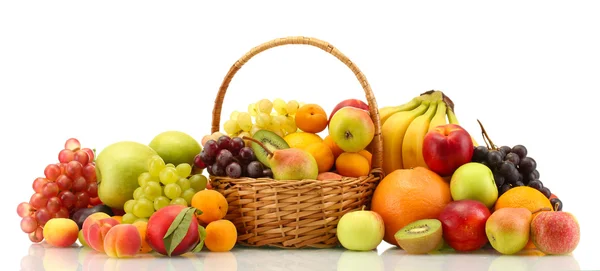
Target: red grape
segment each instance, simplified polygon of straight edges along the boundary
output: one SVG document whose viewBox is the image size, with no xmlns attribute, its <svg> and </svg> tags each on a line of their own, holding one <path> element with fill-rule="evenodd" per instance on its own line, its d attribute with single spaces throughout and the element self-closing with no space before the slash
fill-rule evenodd
<svg viewBox="0 0 600 271">
<path fill-rule="evenodd" d="M 38 224 L 42 226 L 46 224 L 46 222 L 52 218 L 52 216 L 48 210 L 44 207 L 39 209 L 35 212 L 35 217 L 38 223 Z"/>
<path fill-rule="evenodd" d="M 89 183 L 87 186 L 86 191 L 89 195 L 91 197 L 97 197 L 98 195 L 98 187 L 97 183 L 93 182 L 95 183 Z"/>
<path fill-rule="evenodd" d="M 32 242 L 37 243 L 42 242 L 44 238 L 43 233 L 43 229 L 42 227 L 38 227 L 34 232 L 29 233 L 29 238 Z"/>
<path fill-rule="evenodd" d="M 78 176 L 80 177 L 75 178 L 73 182 L 72 189 L 76 192 L 82 191 L 86 189 L 87 184 L 86 179 L 82 176 Z"/>
<path fill-rule="evenodd" d="M 89 203 L 90 205 L 95 206 L 103 203 L 102 202 L 99 198 L 100 197 L 92 197 L 91 199 L 90 197 Z"/>
<path fill-rule="evenodd" d="M 57 167 L 58 165 L 61 171 L 61 174 L 64 174 L 62 175 L 66 174 L 66 163 L 59 163 L 58 162 Z"/>
<path fill-rule="evenodd" d="M 68 176 L 74 179 L 75 178 L 81 176 L 82 174 L 83 167 L 81 163 L 77 161 L 72 161 L 67 164 L 66 169 L 67 176 Z"/>
<path fill-rule="evenodd" d="M 76 200 L 75 207 L 78 208 L 87 208 L 89 204 L 90 197 L 89 196 L 86 192 L 80 192 L 76 193 Z"/>
<path fill-rule="evenodd" d="M 45 197 L 49 198 L 58 195 L 59 191 L 59 188 L 57 184 L 52 182 L 47 182 L 42 189 L 42 193 Z"/>
<path fill-rule="evenodd" d="M 71 189 L 73 183 L 72 179 L 65 175 L 61 175 L 57 178 L 56 182 L 58 186 L 61 191 L 67 191 Z"/>
<path fill-rule="evenodd" d="M 23 232 L 27 233 L 31 233 L 35 231 L 38 227 L 38 223 L 35 218 L 30 216 L 25 216 L 27 217 L 23 217 L 21 221 L 20 226 Z"/>
<path fill-rule="evenodd" d="M 67 163 L 73 161 L 74 157 L 74 153 L 72 150 L 66 149 L 64 149 L 59 152 L 58 159 L 60 163 Z"/>
<path fill-rule="evenodd" d="M 22 217 L 31 216 L 35 210 L 33 208 L 29 203 L 25 202 L 21 202 L 17 207 L 17 212 L 20 217 Z"/>
<path fill-rule="evenodd" d="M 71 209 L 75 204 L 76 200 L 76 196 L 70 191 L 63 191 L 59 193 L 59 197 L 64 207 L 68 208 L 66 209 Z"/>
<path fill-rule="evenodd" d="M 206 168 L 206 166 L 204 162 L 202 160 L 200 156 L 201 155 L 196 155 L 194 159 L 194 166 L 198 168 L 202 169 Z"/>
<path fill-rule="evenodd" d="M 89 156 L 87 152 L 83 150 L 79 150 L 74 153 L 74 161 L 78 161 L 79 162 L 83 165 L 85 165 L 90 161 Z"/>
<path fill-rule="evenodd" d="M 61 170 L 59 166 L 55 164 L 50 164 L 45 168 L 44 173 L 46 177 L 49 181 L 55 181 L 57 177 L 61 174 Z"/>
<path fill-rule="evenodd" d="M 62 203 L 60 199 L 56 196 L 54 197 L 49 198 L 47 203 L 46 208 L 49 212 L 53 214 L 58 212 L 61 208 L 62 207 Z"/>
<path fill-rule="evenodd" d="M 41 193 L 43 188 L 48 181 L 47 179 L 40 177 L 39 177 L 35 179 L 32 185 L 33 190 L 38 193 Z"/>
<path fill-rule="evenodd" d="M 95 155 L 92 149 L 87 148 L 83 148 L 82 150 L 88 153 L 89 159 L 90 162 L 94 161 Z"/>
<path fill-rule="evenodd" d="M 94 165 L 88 163 L 88 164 L 83 167 L 82 174 L 88 182 L 96 182 L 97 179 L 96 178 L 95 166 L 92 166 Z"/>
<path fill-rule="evenodd" d="M 36 193 L 31 196 L 30 201 L 31 206 L 38 210 L 46 206 L 48 199 L 45 197 L 40 193 Z"/>
<path fill-rule="evenodd" d="M 76 151 L 80 149 L 81 145 L 80 143 L 77 139 L 73 138 L 69 138 L 65 143 L 65 149 L 70 149 L 68 150 Z"/>
<path fill-rule="evenodd" d="M 61 207 L 59 211 L 55 213 L 54 214 L 54 218 L 69 218 L 69 212 L 67 208 L 65 207 Z"/>
</svg>

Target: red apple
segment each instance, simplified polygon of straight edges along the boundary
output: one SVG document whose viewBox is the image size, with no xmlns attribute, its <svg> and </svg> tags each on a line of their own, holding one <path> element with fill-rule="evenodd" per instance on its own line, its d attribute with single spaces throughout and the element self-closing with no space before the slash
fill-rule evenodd
<svg viewBox="0 0 600 271">
<path fill-rule="evenodd" d="M 470 135 L 465 129 L 458 125 L 454 124 L 445 124 L 437 127 L 427 133 L 424 139 L 422 151 L 424 160 L 428 167 L 433 171 L 442 176 L 451 176 L 455 170 L 461 166 L 471 161 L 473 153 L 473 143 Z"/>
<path fill-rule="evenodd" d="M 438 219 L 442 222 L 442 231 L 445 242 L 451 247 L 457 251 L 472 251 L 482 248 L 488 241 L 485 229 L 486 222 L 491 214 L 488 208 L 482 203 L 478 201 L 465 199 L 467 200 L 451 201 L 442 211 Z"/>
<path fill-rule="evenodd" d="M 364 102 L 360 100 L 356 99 L 347 99 L 337 104 L 332 111 L 329 117 L 329 121 L 337 111 L 342 108 L 348 106 L 354 107 L 368 111 L 369 111 L 369 105 Z"/>
</svg>

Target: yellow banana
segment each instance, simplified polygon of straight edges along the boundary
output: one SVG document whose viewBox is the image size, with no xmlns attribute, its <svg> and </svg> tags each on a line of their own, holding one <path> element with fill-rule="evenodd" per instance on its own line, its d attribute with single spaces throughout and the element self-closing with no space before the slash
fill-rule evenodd
<svg viewBox="0 0 600 271">
<path fill-rule="evenodd" d="M 424 114 L 414 119 L 409 125 L 403 140 L 402 149 L 402 156 L 403 168 L 408 169 L 420 166 L 423 167 L 428 168 L 423 158 L 422 149 L 424 137 L 428 131 L 431 121 L 435 114 L 437 108 L 438 102 L 432 102 Z"/>
<path fill-rule="evenodd" d="M 438 126 L 447 124 L 446 117 L 446 103 L 443 101 L 438 102 L 438 103 L 435 115 L 432 119 L 430 123 L 428 131 L 430 131 L 434 129 L 434 128 Z"/>
<path fill-rule="evenodd" d="M 383 160 L 383 169 L 386 174 L 389 174 L 395 170 L 403 168 L 403 162 L 402 154 L 403 140 L 407 129 L 413 120 L 424 113 L 427 109 L 429 107 L 430 101 L 424 99 L 418 107 L 410 111 L 406 111 L 398 112 L 389 117 L 386 122 L 382 126 Z"/>
<path fill-rule="evenodd" d="M 383 125 L 387 119 L 397 112 L 408 111 L 412 110 L 418 107 L 421 103 L 423 99 L 422 96 L 419 96 L 412 99 L 412 100 L 407 103 L 397 106 L 387 106 L 379 109 L 380 122 Z"/>
<path fill-rule="evenodd" d="M 447 109 L 447 114 L 449 123 L 452 124 L 460 125 L 458 120 L 453 110 L 449 107 Z M 475 147 L 479 146 L 475 139 L 471 136 L 473 144 L 474 148 Z"/>
</svg>

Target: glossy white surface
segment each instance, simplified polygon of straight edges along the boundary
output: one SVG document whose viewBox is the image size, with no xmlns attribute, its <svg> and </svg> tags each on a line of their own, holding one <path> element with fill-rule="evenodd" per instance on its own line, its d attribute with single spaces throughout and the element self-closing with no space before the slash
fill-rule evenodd
<svg viewBox="0 0 600 271">
<path fill-rule="evenodd" d="M 237 247 L 230 252 L 214 253 L 205 251 L 195 254 L 190 253 L 171 258 L 154 254 L 144 254 L 128 259 L 112 259 L 101 253 L 97 253 L 88 248 L 77 247 L 67 248 L 55 248 L 42 243 L 30 245 L 21 258 L 21 270 L 52 270 L 121 271 L 144 270 L 217 270 L 221 271 L 240 270 L 342 270 L 346 271 L 361 270 L 377 271 L 384 270 L 505 270 L 513 271 L 524 270 L 584 270 L 599 269 L 600 263 L 595 260 L 577 255 L 555 256 L 540 256 L 538 251 L 532 251 L 527 255 L 512 256 L 500 255 L 488 249 L 466 254 L 451 253 L 436 255 L 407 255 L 404 251 L 381 244 L 377 251 L 357 252 L 341 249 L 313 249 L 291 250 Z"/>
</svg>

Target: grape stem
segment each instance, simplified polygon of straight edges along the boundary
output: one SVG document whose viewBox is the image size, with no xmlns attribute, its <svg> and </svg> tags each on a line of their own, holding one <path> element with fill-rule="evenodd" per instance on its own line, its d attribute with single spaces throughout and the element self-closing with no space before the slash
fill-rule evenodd
<svg viewBox="0 0 600 271">
<path fill-rule="evenodd" d="M 246 136 L 241 137 L 246 140 L 249 140 L 257 144 L 263 148 L 267 153 L 270 156 L 274 155 L 273 154 L 263 143 L 253 138 L 248 137 Z"/>
<path fill-rule="evenodd" d="M 490 138 L 481 122 L 477 118 L 477 121 L 481 127 L 482 135 L 483 138 L 487 148 L 492 150 L 496 150 L 497 148 L 497 147 Z"/>
</svg>

